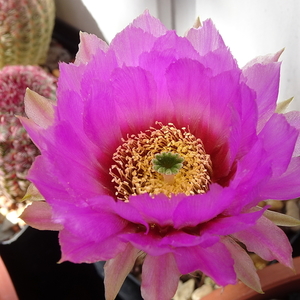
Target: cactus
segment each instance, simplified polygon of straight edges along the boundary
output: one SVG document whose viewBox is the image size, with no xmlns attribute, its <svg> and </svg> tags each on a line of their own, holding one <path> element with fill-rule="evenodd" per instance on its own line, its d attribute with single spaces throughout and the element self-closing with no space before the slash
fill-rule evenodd
<svg viewBox="0 0 300 300">
<path fill-rule="evenodd" d="M 54 98 L 56 87 L 55 83 L 56 79 L 47 73 L 41 68 L 37 66 L 5 66 L 0 72 L 0 192 L 7 198 L 13 201 L 21 199 L 24 195 L 29 184 L 29 182 L 25 179 L 27 172 L 33 161 L 35 156 L 39 154 L 38 150 L 31 141 L 27 133 L 15 115 L 24 115 L 24 95 L 27 87 L 48 98 Z"/>
<path fill-rule="evenodd" d="M 0 68 L 6 65 L 43 65 L 46 59 L 55 20 L 55 9 L 54 0 L 0 0 Z"/>
</svg>

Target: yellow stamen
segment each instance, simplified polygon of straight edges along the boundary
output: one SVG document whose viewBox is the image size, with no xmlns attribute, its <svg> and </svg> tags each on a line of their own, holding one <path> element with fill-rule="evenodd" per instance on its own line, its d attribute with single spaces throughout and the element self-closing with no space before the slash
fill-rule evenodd
<svg viewBox="0 0 300 300">
<path fill-rule="evenodd" d="M 206 154 L 201 140 L 192 135 L 186 128 L 177 129 L 172 123 L 165 125 L 157 122 L 158 128 L 152 128 L 136 135 L 132 135 L 122 140 L 123 143 L 119 146 L 113 156 L 115 164 L 111 166 L 109 172 L 112 177 L 112 181 L 115 185 L 115 194 L 117 198 L 124 201 L 128 201 L 129 196 L 147 193 L 151 195 L 156 195 L 162 193 L 169 197 L 173 194 L 184 194 L 189 195 L 206 193 L 209 188 L 209 184 L 211 183 L 212 167 L 210 156 Z M 156 155 L 164 152 L 177 154 L 184 159 L 181 167 L 177 173 L 168 175 L 154 171 L 152 162 Z"/>
</svg>

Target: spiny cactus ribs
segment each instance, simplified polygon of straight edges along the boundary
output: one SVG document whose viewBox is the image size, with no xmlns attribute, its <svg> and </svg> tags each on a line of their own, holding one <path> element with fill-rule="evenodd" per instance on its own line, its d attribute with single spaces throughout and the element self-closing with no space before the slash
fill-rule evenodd
<svg viewBox="0 0 300 300">
<path fill-rule="evenodd" d="M 0 0 L 0 68 L 6 65 L 40 65 L 44 63 L 46 59 L 49 46 L 54 25 L 55 15 L 55 9 L 54 0 Z"/>
<path fill-rule="evenodd" d="M 41 68 L 37 66 L 5 66 L 0 72 L 0 166 L 0 194 L 3 193 L 7 198 L 17 200 L 23 197 L 29 183 L 25 178 L 28 170 L 33 162 L 34 158 L 38 153 L 38 150 L 31 141 L 27 133 L 15 115 L 24 115 L 24 95 L 27 87 L 48 98 L 54 99 L 56 87 L 55 78 L 48 74 Z"/>
</svg>

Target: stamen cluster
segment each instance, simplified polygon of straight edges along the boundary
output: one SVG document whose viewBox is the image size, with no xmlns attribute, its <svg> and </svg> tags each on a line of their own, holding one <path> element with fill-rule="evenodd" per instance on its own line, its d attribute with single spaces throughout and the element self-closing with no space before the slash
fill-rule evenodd
<svg viewBox="0 0 300 300">
<path fill-rule="evenodd" d="M 211 182 L 212 168 L 210 157 L 205 151 L 201 140 L 196 138 L 185 126 L 178 130 L 171 122 L 167 125 L 157 122 L 158 128 L 151 127 L 150 129 L 135 135 L 128 136 L 126 140 L 122 140 L 123 143 L 119 146 L 113 156 L 115 164 L 111 166 L 109 173 L 113 177 L 112 182 L 115 183 L 115 195 L 120 200 L 127 201 L 130 195 L 136 195 L 146 193 L 152 195 L 156 195 L 162 193 L 169 197 L 173 194 L 184 194 L 189 195 L 206 193 Z M 153 162 L 161 153 L 168 153 L 177 154 L 183 159 L 182 166 L 174 176 L 173 181 L 165 180 L 164 174 L 157 172 L 153 166 Z"/>
</svg>

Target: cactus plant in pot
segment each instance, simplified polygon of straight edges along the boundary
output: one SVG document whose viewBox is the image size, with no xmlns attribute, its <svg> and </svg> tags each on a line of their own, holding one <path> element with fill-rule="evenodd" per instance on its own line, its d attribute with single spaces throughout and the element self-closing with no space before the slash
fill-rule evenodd
<svg viewBox="0 0 300 300">
<path fill-rule="evenodd" d="M 55 7 L 54 0 L 0 0 L 0 7 L 0 68 L 6 65 L 36 65 L 45 63 L 49 46 L 51 39 L 55 18 Z"/>
</svg>

